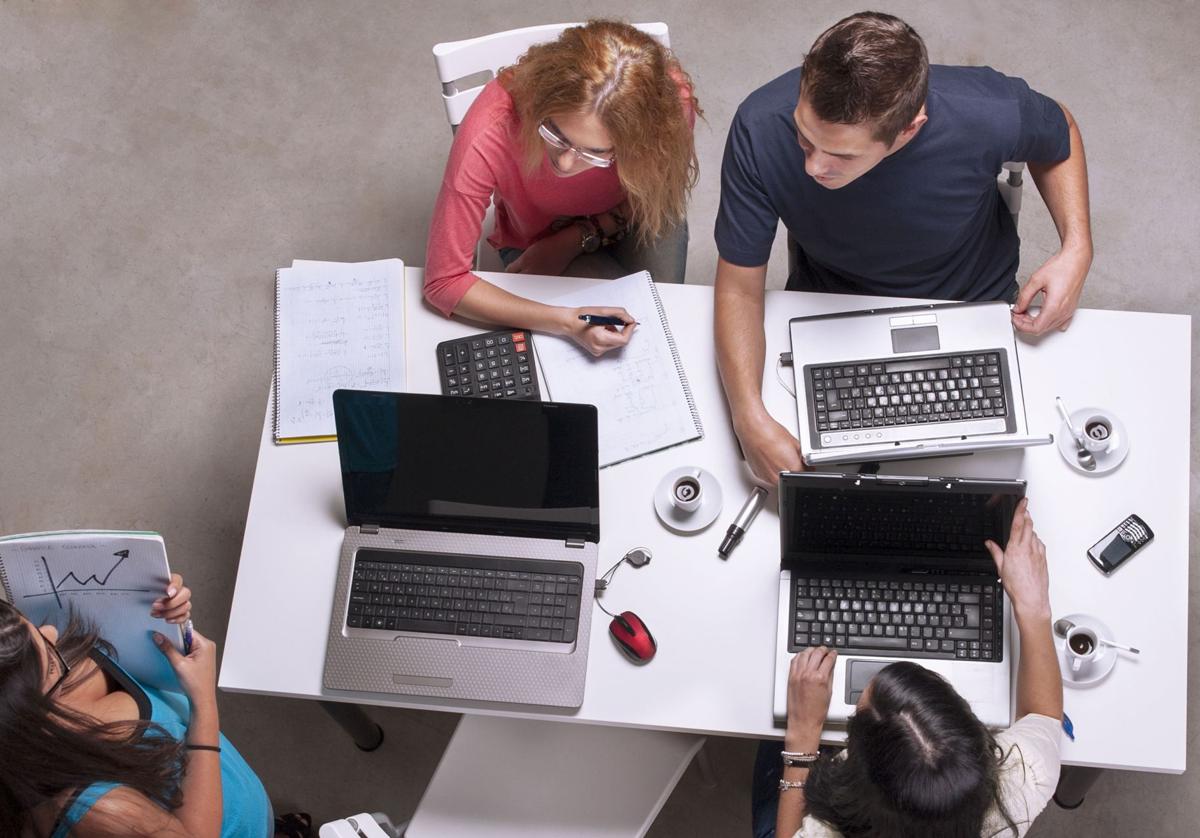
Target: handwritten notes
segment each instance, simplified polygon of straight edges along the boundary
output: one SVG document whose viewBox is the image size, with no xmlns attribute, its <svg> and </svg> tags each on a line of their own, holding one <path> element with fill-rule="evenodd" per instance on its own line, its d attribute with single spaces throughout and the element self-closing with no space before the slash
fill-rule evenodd
<svg viewBox="0 0 1200 838">
<path fill-rule="evenodd" d="M 332 437 L 335 431 L 331 393 L 340 388 L 402 391 L 405 383 L 404 336 L 403 264 L 398 258 L 364 263 L 338 263 L 297 260 L 277 272 L 276 397 L 276 442 Z"/>
<path fill-rule="evenodd" d="M 602 283 L 554 300 L 554 304 L 570 306 L 622 306 L 640 321 L 628 345 L 595 359 L 568 338 L 538 334 L 534 339 L 538 360 L 549 397 L 557 401 L 594 404 L 598 409 L 600 462 L 601 467 L 702 437 L 704 432 L 662 304 L 649 274 L 645 272 Z"/>
</svg>

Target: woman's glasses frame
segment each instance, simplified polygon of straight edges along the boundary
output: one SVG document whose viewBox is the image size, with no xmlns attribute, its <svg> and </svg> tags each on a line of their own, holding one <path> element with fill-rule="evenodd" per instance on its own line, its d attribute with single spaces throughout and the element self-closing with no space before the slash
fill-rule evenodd
<svg viewBox="0 0 1200 838">
<path fill-rule="evenodd" d="M 540 136 L 547 145 L 562 152 L 570 151 L 578 159 L 591 166 L 599 168 L 605 168 L 613 165 L 616 161 L 615 153 L 610 153 L 609 157 L 602 157 L 574 146 L 556 133 L 547 120 L 539 124 L 538 131 Z"/>
</svg>

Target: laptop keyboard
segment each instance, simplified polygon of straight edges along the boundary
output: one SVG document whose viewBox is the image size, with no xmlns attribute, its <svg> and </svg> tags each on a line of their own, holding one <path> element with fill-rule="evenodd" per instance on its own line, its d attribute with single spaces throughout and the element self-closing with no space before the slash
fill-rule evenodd
<svg viewBox="0 0 1200 838">
<path fill-rule="evenodd" d="M 834 366 L 806 366 L 810 393 L 810 416 L 818 432 L 998 417 L 1008 417 L 1003 356 L 998 350 L 979 354 L 944 355 L 888 360 L 865 361 Z"/>
<path fill-rule="evenodd" d="M 798 577 L 793 579 L 793 626 L 791 652 L 810 646 L 824 645 L 853 653 L 900 657 L 1000 661 L 1002 657 L 1002 588 L 995 582 L 959 582 Z"/>
<path fill-rule="evenodd" d="M 541 398 L 526 331 L 506 329 L 438 343 L 439 375 L 443 395 L 517 399 L 537 401 Z"/>
<path fill-rule="evenodd" d="M 445 554 L 422 555 L 363 549 L 358 552 L 354 565 L 346 627 L 357 628 L 569 643 L 576 640 L 584 570 L 581 563 L 516 559 L 486 558 Z"/>
</svg>

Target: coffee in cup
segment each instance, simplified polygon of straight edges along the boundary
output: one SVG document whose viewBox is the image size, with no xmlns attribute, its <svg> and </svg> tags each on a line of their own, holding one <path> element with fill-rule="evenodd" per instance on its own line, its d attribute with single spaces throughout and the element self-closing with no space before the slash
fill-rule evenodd
<svg viewBox="0 0 1200 838">
<path fill-rule="evenodd" d="M 1086 677 L 1090 672 L 1094 664 L 1099 646 L 1099 640 L 1094 630 L 1083 626 L 1075 626 L 1068 633 L 1066 640 L 1067 659 L 1071 671 L 1077 679 Z"/>
<path fill-rule="evenodd" d="M 671 496 L 672 503 L 683 512 L 694 512 L 699 508 L 702 498 L 702 489 L 698 475 L 686 474 L 677 479 L 672 485 Z"/>
<path fill-rule="evenodd" d="M 1112 428 L 1112 422 L 1107 416 L 1097 413 L 1086 418 L 1082 424 L 1084 446 L 1093 453 L 1098 453 L 1107 450 L 1111 444 Z"/>
</svg>

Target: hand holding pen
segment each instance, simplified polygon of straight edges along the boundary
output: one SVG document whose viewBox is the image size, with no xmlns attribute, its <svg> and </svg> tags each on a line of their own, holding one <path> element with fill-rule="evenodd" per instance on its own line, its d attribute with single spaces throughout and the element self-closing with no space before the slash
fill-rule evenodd
<svg viewBox="0 0 1200 838">
<path fill-rule="evenodd" d="M 625 308 L 615 307 L 588 307 L 567 310 L 566 333 L 592 355 L 598 357 L 606 352 L 625 346 L 631 338 L 638 324 L 633 316 Z"/>
</svg>

